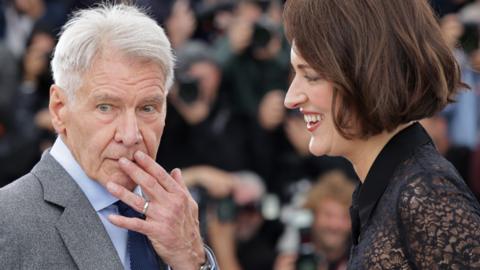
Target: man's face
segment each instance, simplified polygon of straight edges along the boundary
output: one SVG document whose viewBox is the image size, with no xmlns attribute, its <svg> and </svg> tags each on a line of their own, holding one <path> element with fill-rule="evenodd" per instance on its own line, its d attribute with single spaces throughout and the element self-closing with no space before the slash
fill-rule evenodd
<svg viewBox="0 0 480 270">
<path fill-rule="evenodd" d="M 50 105 L 52 112 L 58 111 L 58 122 L 54 121 L 54 125 L 80 165 L 89 177 L 104 185 L 109 181 L 113 181 L 130 189 L 134 188 L 135 184 L 119 167 L 118 161 L 122 156 L 132 160 L 135 152 L 139 150 L 154 158 L 164 129 L 166 109 L 165 103 L 166 97 L 164 78 L 159 66 L 151 62 L 137 60 L 123 56 L 116 51 L 105 53 L 95 59 L 90 70 L 85 73 L 83 80 L 84 84 L 75 94 L 75 99 L 71 101 L 61 94 L 64 105 Z"/>
<path fill-rule="evenodd" d="M 336 251 L 344 249 L 347 244 L 350 233 L 351 223 L 350 221 L 348 207 L 333 199 L 326 198 L 320 202 L 315 212 L 314 229 L 314 235 L 315 243 L 322 249 L 326 251 Z"/>
</svg>

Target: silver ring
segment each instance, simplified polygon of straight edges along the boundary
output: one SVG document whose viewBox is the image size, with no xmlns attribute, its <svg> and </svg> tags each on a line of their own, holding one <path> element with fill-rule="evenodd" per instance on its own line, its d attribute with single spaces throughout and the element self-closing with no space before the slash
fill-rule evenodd
<svg viewBox="0 0 480 270">
<path fill-rule="evenodd" d="M 146 213 L 148 210 L 149 205 L 149 201 L 147 200 L 145 200 L 145 202 L 142 212 L 143 215 L 146 215 Z"/>
</svg>

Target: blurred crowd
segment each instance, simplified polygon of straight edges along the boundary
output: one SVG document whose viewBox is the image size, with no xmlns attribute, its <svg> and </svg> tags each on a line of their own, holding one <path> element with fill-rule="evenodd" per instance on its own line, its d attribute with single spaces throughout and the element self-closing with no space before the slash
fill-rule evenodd
<svg viewBox="0 0 480 270">
<path fill-rule="evenodd" d="M 350 163 L 340 158 L 310 156 L 308 149 L 309 136 L 302 115 L 297 111 L 287 111 L 282 104 L 292 73 L 290 66 L 290 47 L 284 36 L 282 26 L 283 0 L 130 0 L 145 9 L 166 29 L 177 57 L 176 82 L 169 95 L 166 125 L 156 161 L 167 169 L 182 168 L 184 178 L 199 204 L 202 233 L 217 255 L 221 269 L 233 270 L 240 269 L 344 269 L 348 254 L 350 223 L 348 211 L 356 177 Z M 48 111 L 49 88 L 52 83 L 49 63 L 58 33 L 72 11 L 100 3 L 95 0 L 0 0 L 0 187 L 27 173 L 56 138 Z M 456 102 L 434 117 L 422 121 L 438 148 L 454 165 L 480 199 L 480 0 L 429 0 L 439 15 L 439 22 L 446 39 L 461 66 L 464 81 L 472 88 L 459 94 Z"/>
</svg>

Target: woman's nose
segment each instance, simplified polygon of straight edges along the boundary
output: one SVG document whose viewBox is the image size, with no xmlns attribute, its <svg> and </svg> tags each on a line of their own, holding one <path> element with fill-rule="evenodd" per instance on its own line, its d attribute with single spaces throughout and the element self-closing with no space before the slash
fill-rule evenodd
<svg viewBox="0 0 480 270">
<path fill-rule="evenodd" d="M 290 109 L 295 109 L 297 108 L 307 100 L 307 96 L 302 92 L 299 90 L 295 83 L 292 83 L 289 88 L 285 97 L 284 103 L 285 107 L 289 108 Z"/>
</svg>

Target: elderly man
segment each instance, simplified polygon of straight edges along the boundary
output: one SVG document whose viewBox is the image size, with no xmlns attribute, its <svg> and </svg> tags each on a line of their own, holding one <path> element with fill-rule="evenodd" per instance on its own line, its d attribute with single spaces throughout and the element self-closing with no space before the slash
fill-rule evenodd
<svg viewBox="0 0 480 270">
<path fill-rule="evenodd" d="M 170 174 L 154 161 L 165 123 L 167 93 L 173 78 L 173 58 L 170 45 L 161 27 L 134 6 L 112 5 L 77 12 L 64 28 L 52 60 L 52 67 L 55 84 L 51 86 L 49 107 L 53 124 L 59 136 L 52 148 L 46 152 L 31 172 L 0 191 L 0 264 L 2 269 L 189 269 L 216 269 L 213 254 L 203 244 L 198 228 L 197 207 L 183 182 L 180 170 L 173 170 Z"/>
</svg>

